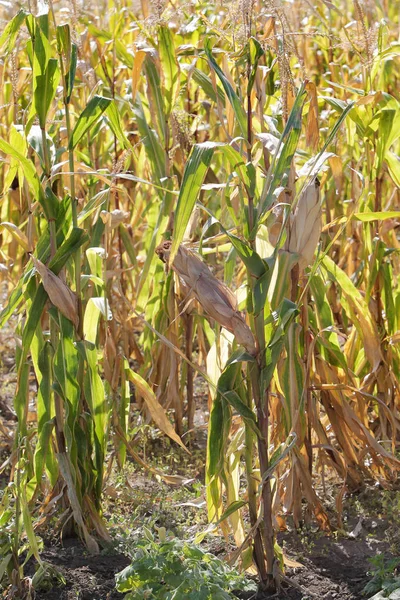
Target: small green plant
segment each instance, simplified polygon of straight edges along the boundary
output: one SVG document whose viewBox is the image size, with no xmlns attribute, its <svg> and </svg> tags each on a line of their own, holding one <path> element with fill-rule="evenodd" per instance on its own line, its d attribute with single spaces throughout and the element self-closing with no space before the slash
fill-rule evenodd
<svg viewBox="0 0 400 600">
<path fill-rule="evenodd" d="M 383 591 L 383 596 L 389 598 L 390 594 L 395 590 L 400 589 L 400 575 L 396 574 L 396 571 L 400 564 L 400 559 L 396 558 L 386 561 L 384 554 L 377 554 L 376 556 L 369 559 L 373 567 L 370 572 L 372 578 L 366 585 L 363 590 L 363 594 L 369 597 L 380 591 Z"/>
<path fill-rule="evenodd" d="M 232 590 L 252 590 L 254 585 L 220 559 L 191 543 L 176 538 L 168 539 L 164 528 L 159 528 L 159 541 L 155 539 L 151 531 L 145 528 L 145 537 L 139 541 L 135 547 L 132 563 L 116 576 L 116 586 L 119 592 L 126 593 L 125 600 L 153 599 L 162 600 L 228 600 L 234 597 Z"/>
</svg>

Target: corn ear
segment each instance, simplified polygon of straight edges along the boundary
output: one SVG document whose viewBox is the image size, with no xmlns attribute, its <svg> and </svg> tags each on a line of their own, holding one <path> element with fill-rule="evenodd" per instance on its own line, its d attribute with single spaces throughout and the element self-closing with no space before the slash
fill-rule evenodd
<svg viewBox="0 0 400 600">
<path fill-rule="evenodd" d="M 248 352 L 254 355 L 256 351 L 255 339 L 242 314 L 237 308 L 237 301 L 233 292 L 223 283 L 216 278 L 198 256 L 184 246 L 180 245 L 176 256 L 171 266 L 189 290 L 189 293 L 195 297 L 207 315 L 234 334 L 237 342 L 245 347 Z M 163 261 L 169 264 L 170 249 L 172 244 L 169 240 L 157 247 L 156 252 Z"/>
<path fill-rule="evenodd" d="M 290 229 L 286 244 L 286 249 L 299 255 L 298 261 L 300 269 L 304 268 L 311 263 L 320 237 L 322 227 L 319 184 L 318 180 L 314 179 L 304 190 L 299 199 L 290 224 Z"/>
<path fill-rule="evenodd" d="M 32 260 L 35 267 L 42 279 L 44 289 L 48 295 L 50 300 L 55 307 L 77 327 L 78 325 L 78 319 L 77 300 L 75 295 L 69 287 L 56 275 L 39 260 L 32 256 Z"/>
</svg>

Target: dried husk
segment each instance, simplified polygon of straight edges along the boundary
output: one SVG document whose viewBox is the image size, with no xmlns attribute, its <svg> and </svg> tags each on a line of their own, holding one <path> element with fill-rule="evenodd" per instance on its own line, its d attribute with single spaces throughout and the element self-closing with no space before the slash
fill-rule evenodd
<svg viewBox="0 0 400 600">
<path fill-rule="evenodd" d="M 237 298 L 227 286 L 216 278 L 198 256 L 189 250 L 185 246 L 181 245 L 172 266 L 173 270 L 177 273 L 189 291 L 198 301 L 207 315 L 234 334 L 237 342 L 245 347 L 248 352 L 254 355 L 256 351 L 254 336 L 245 321 L 243 314 L 237 310 Z M 160 258 L 168 264 L 171 245 L 171 241 L 166 241 L 155 250 Z"/>
<path fill-rule="evenodd" d="M 306 266 L 310 265 L 313 259 L 314 253 L 319 241 L 322 227 L 319 186 L 319 182 L 316 178 L 312 183 L 309 184 L 300 197 L 290 224 L 290 229 L 286 243 L 286 249 L 299 255 L 298 261 L 300 269 L 304 269 Z"/>
<path fill-rule="evenodd" d="M 56 275 L 39 260 L 32 256 L 33 264 L 41 277 L 44 288 L 48 295 L 50 300 L 55 307 L 77 327 L 78 327 L 78 320 L 77 300 L 75 295 L 69 287 Z"/>
<path fill-rule="evenodd" d="M 129 216 L 129 213 L 118 209 L 116 209 L 110 212 L 104 210 L 100 212 L 100 216 L 104 224 L 108 224 L 112 229 L 114 229 L 127 220 Z"/>
</svg>

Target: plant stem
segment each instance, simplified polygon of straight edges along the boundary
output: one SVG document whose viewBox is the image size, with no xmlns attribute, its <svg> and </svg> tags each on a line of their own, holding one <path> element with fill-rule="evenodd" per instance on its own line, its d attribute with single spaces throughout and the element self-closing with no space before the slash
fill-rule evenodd
<svg viewBox="0 0 400 600">
<path fill-rule="evenodd" d="M 255 335 L 258 352 L 256 360 L 250 367 L 250 373 L 251 387 L 255 404 L 258 424 L 261 434 L 257 441 L 262 488 L 260 501 L 263 518 L 257 531 L 254 543 L 254 553 L 261 580 L 260 591 L 266 590 L 275 592 L 276 588 L 275 575 L 275 566 L 274 533 L 272 521 L 272 497 L 270 481 L 266 476 L 269 466 L 268 448 L 269 444 L 269 389 L 263 389 L 262 373 L 266 370 L 264 308 L 259 312 L 253 319 L 253 331 Z M 248 89 L 247 98 L 247 125 L 248 149 L 247 154 L 248 162 L 252 161 L 252 114 L 251 89 Z M 249 193 L 248 198 L 248 211 L 249 243 L 256 252 L 254 212 L 254 197 Z M 247 279 L 250 294 L 253 300 L 253 294 L 255 279 L 248 270 Z M 250 63 L 248 69 L 248 79 L 250 75 Z M 266 562 L 265 566 L 264 555 Z"/>
<path fill-rule="evenodd" d="M 257 483 L 253 473 L 253 460 L 254 434 L 250 426 L 245 422 L 245 455 L 246 475 L 248 492 L 249 512 L 251 526 L 254 527 L 257 521 Z M 259 574 L 261 580 L 264 581 L 267 579 L 267 572 L 265 562 L 263 544 L 260 528 L 257 528 L 254 537 L 254 558 Z M 248 392 L 247 397 L 247 402 L 250 409 L 253 410 L 253 405 L 251 391 L 251 383 L 248 377 L 247 388 Z"/>
<path fill-rule="evenodd" d="M 188 431 L 192 430 L 194 427 L 195 403 L 194 397 L 193 380 L 193 369 L 189 363 L 187 365 L 187 399 Z M 186 337 L 185 344 L 186 355 L 189 361 L 192 362 L 193 338 L 193 314 L 187 313 L 185 320 L 185 333 Z"/>
</svg>

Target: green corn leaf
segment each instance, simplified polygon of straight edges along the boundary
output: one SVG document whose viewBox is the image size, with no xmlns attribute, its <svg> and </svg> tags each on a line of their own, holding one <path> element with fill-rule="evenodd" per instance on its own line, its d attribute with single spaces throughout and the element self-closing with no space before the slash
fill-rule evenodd
<svg viewBox="0 0 400 600">
<path fill-rule="evenodd" d="M 231 168 L 237 173 L 247 192 L 250 196 L 254 197 L 256 193 L 256 174 L 254 166 L 251 163 L 245 164 L 242 155 L 231 146 L 227 144 L 219 144 L 218 147 L 219 151 L 228 159 Z"/>
<path fill-rule="evenodd" d="M 26 356 L 22 354 L 18 368 L 18 382 L 17 391 L 14 400 L 14 407 L 18 420 L 18 429 L 22 436 L 26 435 L 27 431 L 27 418 L 29 398 L 29 383 L 30 365 L 25 362 Z"/>
<path fill-rule="evenodd" d="M 123 130 L 121 120 L 120 114 L 117 108 L 115 101 L 112 101 L 109 105 L 106 110 L 106 115 L 109 122 L 111 128 L 114 134 L 120 143 L 121 147 L 130 150 L 131 146 Z"/>
<path fill-rule="evenodd" d="M 302 118 L 302 111 L 307 95 L 304 84 L 303 83 L 298 92 L 287 122 L 281 137 L 266 180 L 257 211 L 258 213 L 257 222 L 251 236 L 256 236 L 258 226 L 262 221 L 267 212 L 271 207 L 275 199 L 275 193 L 278 188 L 281 189 L 286 185 L 288 175 L 292 160 L 297 147 L 301 132 Z"/>
<path fill-rule="evenodd" d="M 136 250 L 134 246 L 130 235 L 126 227 L 122 224 L 119 225 L 119 230 L 122 242 L 132 264 L 136 267 L 137 265 Z"/>
<path fill-rule="evenodd" d="M 285 341 L 286 353 L 286 357 L 283 370 L 281 374 L 281 381 L 285 399 L 286 407 L 284 414 L 287 418 L 286 427 L 286 435 L 290 432 L 296 415 L 299 414 L 300 422 L 304 423 L 304 402 L 305 398 L 304 389 L 304 367 L 299 355 L 299 339 L 301 326 L 299 324 L 291 323 L 288 329 Z"/>
<path fill-rule="evenodd" d="M 217 385 L 217 392 L 210 415 L 207 463 L 207 474 L 209 479 L 214 478 L 221 470 L 223 465 L 225 454 L 224 450 L 228 438 L 231 419 L 231 411 L 228 406 L 228 396 L 229 392 L 235 392 L 235 388 L 238 376 L 240 375 L 241 363 L 234 361 L 226 367 L 219 378 Z M 254 419 L 249 414 L 250 410 L 246 405 L 246 418 L 254 424 Z M 236 403 L 237 398 L 232 395 L 231 399 Z M 236 392 L 236 395 L 242 404 L 242 401 Z"/>
<path fill-rule="evenodd" d="M 62 397 L 67 399 L 71 406 L 77 409 L 80 396 L 80 390 L 78 382 L 78 371 L 79 365 L 78 352 L 74 342 L 74 331 L 73 326 L 70 321 L 59 313 L 58 318 L 60 333 L 60 338 L 54 358 L 54 373 L 62 392 Z"/>
<path fill-rule="evenodd" d="M 93 196 L 86 204 L 78 216 L 78 225 L 80 225 L 94 212 L 100 207 L 104 204 L 109 203 L 110 193 L 110 188 L 105 188 L 107 189 L 102 190 Z"/>
<path fill-rule="evenodd" d="M 390 175 L 396 186 L 400 189 L 400 159 L 397 155 L 392 152 L 388 151 L 385 156 L 385 160 L 387 164 Z"/>
<path fill-rule="evenodd" d="M 95 95 L 90 100 L 78 119 L 72 133 L 69 145 L 69 149 L 74 149 L 82 138 L 99 120 L 112 101 L 111 99 Z"/>
<path fill-rule="evenodd" d="M 377 142 L 377 169 L 379 174 L 382 167 L 386 152 L 389 148 L 391 134 L 393 126 L 396 113 L 394 109 L 385 108 L 382 109 L 379 123 L 379 134 Z"/>
<path fill-rule="evenodd" d="M 71 256 L 75 253 L 75 251 L 89 240 L 89 235 L 82 229 L 73 227 L 69 235 L 59 246 L 54 256 L 50 261 L 48 267 L 57 275 L 58 275 Z"/>
<path fill-rule="evenodd" d="M 38 430 L 38 442 L 36 447 L 34 456 L 35 472 L 35 481 L 36 485 L 41 482 L 42 477 L 45 468 L 52 484 L 55 485 L 57 480 L 58 472 L 56 461 L 51 443 L 51 436 L 54 428 L 53 413 L 51 398 L 51 351 L 49 342 L 39 344 L 39 334 L 41 338 L 41 332 L 34 337 L 31 347 L 31 353 L 36 375 L 38 382 L 37 408 Z M 33 349 L 37 346 L 37 352 Z"/>
<path fill-rule="evenodd" d="M 208 430 L 207 470 L 207 476 L 208 480 L 213 479 L 221 470 L 224 458 L 224 451 L 226 440 L 222 434 L 220 433 L 225 431 L 227 425 L 224 419 L 224 412 L 223 401 L 219 395 L 217 395 L 213 402 L 212 408 L 210 414 Z"/>
<path fill-rule="evenodd" d="M 266 264 L 257 253 L 257 252 L 239 238 L 227 231 L 226 232 L 229 238 L 241 259 L 248 269 L 250 270 L 251 274 L 258 278 L 263 276 L 266 272 L 267 266 Z"/>
<path fill-rule="evenodd" d="M 379 267 L 383 276 L 384 286 L 385 315 L 388 325 L 388 334 L 391 335 L 395 333 L 397 328 L 397 321 L 400 320 L 400 314 L 396 311 L 395 298 L 399 296 L 399 290 L 394 289 L 393 283 L 394 279 L 393 268 L 389 263 L 385 262 Z"/>
<path fill-rule="evenodd" d="M 154 130 L 149 127 L 145 117 L 143 107 L 138 94 L 133 110 L 145 150 L 152 167 L 153 174 L 158 184 L 165 176 L 166 171 L 165 155 L 159 140 Z"/>
<path fill-rule="evenodd" d="M 37 538 L 33 527 L 32 516 L 28 506 L 27 495 L 26 491 L 27 487 L 26 475 L 24 475 L 20 490 L 18 490 L 19 494 L 19 498 L 21 503 L 21 507 L 25 533 L 28 539 L 29 543 L 29 553 L 34 556 L 39 565 L 43 565 L 40 555 L 39 547 Z"/>
<path fill-rule="evenodd" d="M 175 222 L 173 243 L 171 248 L 170 261 L 172 263 L 177 253 L 184 236 L 185 231 L 203 183 L 214 153 L 215 145 L 207 143 L 196 144 L 193 148 L 187 162 L 184 173 L 176 210 L 175 215 Z"/>
<path fill-rule="evenodd" d="M 224 392 L 224 398 L 235 410 L 243 419 L 249 423 L 253 430 L 257 432 L 256 421 L 255 415 L 247 405 L 243 402 L 238 393 L 234 390 Z"/>
<path fill-rule="evenodd" d="M 198 68 L 194 68 L 192 75 L 193 80 L 202 88 L 208 98 L 214 102 L 216 102 L 218 96 L 218 101 L 222 103 L 223 106 L 225 106 L 225 95 L 222 89 L 217 85 L 217 96 L 214 90 L 211 79 L 202 71 Z"/>
<path fill-rule="evenodd" d="M 67 94 L 66 99 L 66 103 L 70 103 L 72 93 L 75 80 L 76 70 L 77 66 L 78 48 L 76 44 L 72 42 L 71 51 L 71 57 L 69 69 L 66 75 Z"/>
<path fill-rule="evenodd" d="M 382 221 L 389 219 L 396 219 L 400 218 L 400 211 L 384 211 L 371 212 L 367 212 L 357 213 L 353 213 L 352 218 L 360 221 L 365 223 L 375 221 L 377 220 Z"/>
<path fill-rule="evenodd" d="M 9 54 L 13 50 L 16 38 L 18 34 L 19 30 L 25 19 L 28 13 L 22 9 L 9 21 L 0 37 L 0 54 Z"/>
<path fill-rule="evenodd" d="M 29 260 L 21 277 L 17 285 L 11 294 L 7 304 L 0 314 L 0 326 L 2 328 L 24 299 L 23 291 L 35 273 L 33 266 L 32 260 Z M 73 253 L 80 243 L 85 243 L 88 237 L 82 229 L 74 228 L 68 238 L 65 237 L 61 227 L 57 232 L 57 245 L 58 249 L 56 255 L 60 261 L 60 264 L 65 264 L 65 260 Z M 46 229 L 41 235 L 36 245 L 36 249 L 34 254 L 42 263 L 47 263 L 50 255 L 50 242 L 49 233 Z M 66 217 L 66 211 L 67 203 L 61 202 L 58 208 L 58 221 L 68 225 L 68 220 Z M 52 262 L 54 272 L 57 274 L 61 268 L 54 262 Z"/>
<path fill-rule="evenodd" d="M 157 120 L 159 137 L 165 145 L 167 124 L 164 109 L 164 104 L 163 93 L 159 71 L 152 56 L 148 53 L 145 58 L 144 63 L 144 68 L 148 84 L 148 91 L 151 98 L 150 106 L 152 107 L 151 114 L 152 118 L 155 110 Z M 152 123 L 155 128 L 157 123 Z M 139 97 L 138 95 L 136 101 L 138 101 Z"/>
<path fill-rule="evenodd" d="M 52 49 L 48 37 L 48 15 L 42 15 L 36 19 L 34 23 L 33 44 L 32 68 L 33 74 L 33 100 L 27 123 L 27 130 L 29 130 L 36 115 L 39 120 L 40 129 L 45 130 L 46 126 L 46 120 L 49 109 L 55 95 L 59 80 L 58 60 L 52 57 Z"/>
<path fill-rule="evenodd" d="M 84 387 L 85 397 L 89 407 L 94 422 L 95 446 L 96 485 L 96 495 L 99 499 L 102 491 L 103 479 L 104 461 L 106 446 L 107 434 L 107 409 L 104 386 L 99 374 L 97 348 L 91 349 L 87 346 L 85 346 L 86 361 L 88 366 L 84 379 Z"/>
<path fill-rule="evenodd" d="M 9 156 L 17 160 L 23 172 L 33 197 L 39 201 L 45 211 L 46 202 L 43 189 L 38 177 L 34 164 L 19 152 L 12 146 L 4 140 L 0 138 L 0 150 Z"/>
<path fill-rule="evenodd" d="M 249 63 L 251 66 L 251 71 L 248 83 L 247 90 L 247 94 L 250 94 L 253 87 L 257 71 L 258 63 L 260 59 L 264 54 L 264 50 L 263 50 L 261 45 L 255 37 L 251 37 L 248 43 L 248 55 Z"/>
<path fill-rule="evenodd" d="M 48 296 L 42 284 L 37 287 L 32 304 L 29 310 L 22 337 L 22 342 L 23 346 L 22 353 L 22 363 L 26 360 L 36 328 L 40 323 L 40 319 Z M 82 230 L 74 228 L 69 237 L 58 249 L 55 255 L 48 265 L 51 270 L 57 275 L 66 263 L 72 254 L 88 239 L 86 233 Z"/>
<path fill-rule="evenodd" d="M 58 26 L 57 27 L 57 41 L 59 53 L 63 55 L 64 64 L 63 65 L 65 76 L 66 91 L 64 89 L 66 103 L 69 104 L 73 88 L 75 77 L 77 62 L 77 45 L 71 42 L 70 24 L 63 24 Z"/>
<path fill-rule="evenodd" d="M 288 329 L 295 318 L 300 313 L 297 305 L 291 301 L 285 298 L 278 309 L 273 315 L 276 319 L 274 324 L 275 326 L 270 339 L 267 342 L 265 367 L 262 369 L 260 386 L 262 390 L 267 390 L 271 382 L 274 372 L 282 351 Z"/>
<path fill-rule="evenodd" d="M 5 194 L 8 193 L 9 188 L 10 188 L 15 177 L 18 176 L 18 181 L 23 181 L 24 177 L 23 171 L 21 165 L 15 156 L 9 156 L 9 168 L 4 180 L 4 184 L 3 189 Z M 15 125 L 11 125 L 9 132 L 9 143 L 19 154 L 25 157 L 27 152 L 27 140 L 22 134 L 19 127 L 18 129 Z"/>
<path fill-rule="evenodd" d="M 71 42 L 71 37 L 70 28 L 69 24 L 63 24 L 57 26 L 56 33 L 58 49 L 59 53 L 63 53 L 64 67 L 64 71 L 68 72 L 70 66 L 72 45 Z"/>
<path fill-rule="evenodd" d="M 130 365 L 125 357 L 123 360 L 123 367 L 121 370 L 121 383 L 120 390 L 121 396 L 118 408 L 114 411 L 118 414 L 118 423 L 126 438 L 128 435 L 130 406 L 130 386 L 128 378 L 126 376 L 126 372 Z M 124 465 L 126 458 L 126 444 L 121 440 L 118 441 L 118 455 L 122 466 Z"/>
<path fill-rule="evenodd" d="M 296 255 L 286 251 L 282 251 L 266 261 L 269 265 L 270 269 L 269 270 L 271 280 L 268 284 L 268 289 L 267 294 L 272 310 L 274 310 L 281 305 L 284 299 L 288 294 L 288 287 L 290 279 L 290 274 L 293 267 L 296 262 Z"/>
<path fill-rule="evenodd" d="M 205 43 L 205 52 L 211 66 L 219 78 L 234 111 L 242 136 L 247 140 L 247 117 L 241 101 L 233 89 L 230 83 L 221 69 L 215 60 L 212 53 L 211 43 L 208 38 Z"/>
<path fill-rule="evenodd" d="M 319 333 L 317 341 L 321 343 L 321 355 L 331 364 L 340 366 L 347 371 L 347 365 L 345 356 L 340 347 L 339 340 L 336 331 L 334 331 L 335 323 L 333 314 L 329 302 L 327 301 L 325 285 L 322 279 L 319 275 L 315 274 L 310 278 L 310 287 L 315 303 L 313 312 L 315 316 L 318 327 Z"/>
<path fill-rule="evenodd" d="M 350 316 L 363 341 L 366 355 L 374 371 L 378 367 L 382 359 L 379 336 L 376 323 L 372 317 L 367 303 L 359 291 L 345 272 L 338 266 L 334 262 L 329 256 L 324 256 L 322 263 L 323 269 L 327 272 L 340 288 L 350 310 Z"/>
<path fill-rule="evenodd" d="M 216 526 L 223 522 L 225 520 L 230 516 L 248 504 L 247 502 L 242 500 L 238 500 L 231 503 L 227 508 L 222 515 L 215 524 Z"/>
<path fill-rule="evenodd" d="M 256 251 L 248 244 L 237 236 L 233 234 L 228 230 L 224 228 L 220 221 L 213 215 L 210 210 L 203 206 L 203 210 L 209 214 L 213 225 L 217 223 L 221 230 L 229 239 L 237 253 L 252 275 L 258 278 L 263 276 L 268 268 L 267 262 L 263 261 Z"/>
</svg>

